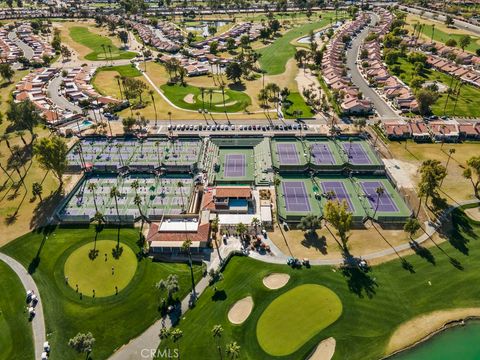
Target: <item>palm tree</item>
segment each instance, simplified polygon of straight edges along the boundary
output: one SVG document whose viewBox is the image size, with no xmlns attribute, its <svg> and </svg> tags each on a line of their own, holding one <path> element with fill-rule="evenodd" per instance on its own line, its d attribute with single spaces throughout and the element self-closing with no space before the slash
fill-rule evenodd
<svg viewBox="0 0 480 360">
<path fill-rule="evenodd" d="M 169 112 L 167 113 L 169 117 L 169 123 L 171 127 L 172 124 L 172 112 L 171 111 L 167 111 Z"/>
<path fill-rule="evenodd" d="M 224 112 L 226 113 L 225 98 L 225 85 L 223 83 L 220 85 L 220 89 L 222 93 L 222 97 L 223 103 Z"/>
<path fill-rule="evenodd" d="M 375 191 L 377 195 L 376 205 L 375 210 L 373 216 L 374 219 L 375 217 L 375 216 L 377 212 L 379 205 L 379 201 L 381 196 L 384 194 L 385 190 L 382 186 L 378 186 Z"/>
<path fill-rule="evenodd" d="M 445 168 L 448 172 L 448 168 L 449 162 L 452 156 L 456 151 L 456 149 L 452 148 L 451 147 L 448 151 L 448 157 Z M 440 183 L 440 187 L 442 186 L 443 182 L 445 177 L 443 178 L 442 179 Z"/>
<path fill-rule="evenodd" d="M 200 87 L 202 102 L 202 113 L 205 109 L 205 100 L 204 102 L 205 89 L 204 87 Z"/>
<path fill-rule="evenodd" d="M 26 132 L 22 130 L 18 130 L 16 133 L 20 138 L 22 142 L 24 145 L 25 147 L 27 144 L 24 138 L 25 133 Z"/>
<path fill-rule="evenodd" d="M 112 46 L 110 44 L 106 47 L 108 47 L 110 58 L 111 63 L 113 64 L 112 50 L 111 52 L 112 48 Z"/>
<path fill-rule="evenodd" d="M 431 42 L 433 43 L 434 34 L 435 28 L 435 24 L 432 24 L 432 29 Z"/>
<path fill-rule="evenodd" d="M 105 56 L 105 60 L 107 61 L 108 64 L 108 59 L 105 45 L 103 43 L 101 46 L 103 50 Z"/>
<path fill-rule="evenodd" d="M 154 91 L 150 89 L 148 92 L 151 98 L 154 109 L 155 117 L 155 128 L 157 128 L 157 124 L 158 118 L 157 113 L 156 102 L 154 96 Z"/>
<path fill-rule="evenodd" d="M 120 98 L 123 99 L 123 94 L 121 84 L 121 79 L 120 75 L 115 75 L 115 79 L 117 82 L 118 87 L 120 92 Z"/>
<path fill-rule="evenodd" d="M 213 110 L 212 109 L 212 101 L 213 93 L 213 89 L 209 88 L 211 89 L 208 89 L 209 99 L 209 111 Z"/>
<path fill-rule="evenodd" d="M 251 221 L 251 225 L 255 227 L 255 232 L 258 233 L 258 226 L 262 225 L 261 224 L 261 222 L 257 217 L 253 217 Z"/>
<path fill-rule="evenodd" d="M 115 186 L 113 186 L 110 190 L 110 198 L 113 198 L 115 202 L 115 205 L 117 216 L 118 221 L 120 222 L 120 217 L 118 205 L 118 196 L 120 196 L 120 193 L 117 187 Z"/>
<path fill-rule="evenodd" d="M 242 223 L 241 222 L 236 225 L 236 231 L 239 235 L 242 240 L 243 238 L 243 237 L 247 230 L 246 226 Z"/>
<path fill-rule="evenodd" d="M 42 196 L 43 189 L 42 184 L 38 182 L 34 182 L 32 185 L 32 192 L 35 197 L 38 196 L 41 202 L 43 201 Z"/>
<path fill-rule="evenodd" d="M 97 187 L 97 185 L 95 183 L 91 182 L 89 182 L 88 187 L 87 185 L 88 190 L 92 192 L 94 205 L 96 213 L 97 211 L 98 213 L 98 209 L 96 199 L 96 195 L 95 191 Z"/>
<path fill-rule="evenodd" d="M 224 358 L 223 357 L 221 348 L 220 344 L 220 340 L 222 336 L 223 331 L 224 331 L 222 326 L 220 325 L 214 325 L 212 329 L 212 335 L 215 340 L 217 344 L 217 349 L 219 353 L 220 359 Z"/>
<path fill-rule="evenodd" d="M 140 235 L 141 237 L 143 233 L 143 229 L 145 218 L 145 217 L 143 213 L 141 205 L 142 205 L 142 200 L 139 194 L 136 194 L 134 198 L 134 203 L 137 207 L 139 211 L 141 219 L 141 226 L 140 231 Z"/>
<path fill-rule="evenodd" d="M 234 360 L 238 358 L 239 357 L 240 347 L 237 343 L 238 342 L 232 342 L 226 345 L 226 352 L 230 359 Z"/>
<path fill-rule="evenodd" d="M 104 221 L 104 217 L 102 213 L 98 211 L 97 210 L 93 218 L 93 222 L 96 223 L 95 229 L 94 248 L 93 247 L 94 253 L 96 250 L 96 245 L 98 234 L 101 230 L 101 226 Z M 96 256 L 98 254 L 95 254 L 95 258 Z"/>
<path fill-rule="evenodd" d="M 177 188 L 179 188 L 181 197 L 182 205 L 182 211 L 185 211 L 185 207 L 183 195 L 183 190 L 182 190 L 184 185 L 182 181 L 179 181 L 177 184 Z"/>
<path fill-rule="evenodd" d="M 136 195 L 138 193 L 138 189 L 140 186 L 139 182 L 138 180 L 134 180 L 131 185 L 131 188 L 134 189 Z"/>
<path fill-rule="evenodd" d="M 195 294 L 195 283 L 193 271 L 192 257 L 191 252 L 192 240 L 188 239 L 184 241 L 181 248 L 182 248 L 182 251 L 186 253 L 188 257 L 189 261 L 189 265 L 191 277 L 192 293 Z"/>
</svg>

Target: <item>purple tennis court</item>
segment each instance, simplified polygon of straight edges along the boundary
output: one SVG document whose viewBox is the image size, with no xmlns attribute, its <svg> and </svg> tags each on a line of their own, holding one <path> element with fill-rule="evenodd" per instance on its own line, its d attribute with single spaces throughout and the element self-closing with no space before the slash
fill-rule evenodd
<svg viewBox="0 0 480 360">
<path fill-rule="evenodd" d="M 381 182 L 373 181 L 372 182 L 368 181 L 369 182 L 361 182 L 362 189 L 366 194 L 370 204 L 374 210 L 376 209 L 380 212 L 399 212 L 398 208 L 388 192 L 385 188 Z M 378 196 L 377 192 L 377 188 L 383 188 L 383 195 Z M 377 198 L 378 200 L 378 209 L 377 206 Z"/>
<path fill-rule="evenodd" d="M 327 144 L 313 144 L 312 149 L 312 158 L 314 163 L 318 165 L 322 165 L 335 164 L 335 162 L 331 151 Z"/>
<path fill-rule="evenodd" d="M 345 153 L 348 157 L 349 163 L 359 165 L 366 165 L 371 164 L 371 161 L 368 155 L 363 147 L 361 143 L 343 143 L 342 145 Z"/>
<path fill-rule="evenodd" d="M 298 165 L 300 162 L 296 145 L 292 143 L 281 143 L 277 144 L 277 151 L 279 159 L 280 164 L 285 165 Z"/>
<path fill-rule="evenodd" d="M 311 210 L 309 199 L 307 193 L 304 182 L 298 181 L 299 182 L 292 181 L 287 182 L 283 182 L 282 185 L 283 192 L 285 199 L 285 206 L 287 211 L 296 212 L 310 212 Z"/>
<path fill-rule="evenodd" d="M 341 202 L 345 200 L 348 206 L 348 210 L 352 212 L 356 210 L 355 209 L 351 201 L 349 196 L 343 183 L 338 181 L 322 181 L 321 184 L 324 193 L 327 194 L 331 192 L 335 194 L 334 198 Z"/>
<path fill-rule="evenodd" d="M 246 162 L 244 154 L 226 154 L 225 159 L 224 173 L 224 177 L 244 177 L 246 173 Z"/>
</svg>

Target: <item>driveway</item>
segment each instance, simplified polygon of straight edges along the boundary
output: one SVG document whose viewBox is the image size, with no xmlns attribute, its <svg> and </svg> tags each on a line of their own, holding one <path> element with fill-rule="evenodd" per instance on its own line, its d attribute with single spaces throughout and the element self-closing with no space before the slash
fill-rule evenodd
<svg viewBox="0 0 480 360">
<path fill-rule="evenodd" d="M 72 103 L 63 96 L 59 92 L 63 79 L 61 76 L 56 76 L 49 82 L 47 90 L 48 91 L 48 95 L 55 105 L 61 109 L 66 109 L 78 113 L 82 114 L 82 109 L 78 106 Z"/>
<path fill-rule="evenodd" d="M 372 101 L 381 120 L 398 120 L 402 117 L 399 115 L 370 87 L 368 83 L 363 77 L 358 68 L 356 62 L 360 46 L 368 35 L 370 31 L 369 27 L 366 27 L 352 42 L 351 46 L 347 51 L 347 65 L 352 83 L 357 86 L 364 96 Z M 373 14 L 372 19 L 373 19 L 372 24 L 374 26 L 379 19 L 377 15 Z"/>
</svg>

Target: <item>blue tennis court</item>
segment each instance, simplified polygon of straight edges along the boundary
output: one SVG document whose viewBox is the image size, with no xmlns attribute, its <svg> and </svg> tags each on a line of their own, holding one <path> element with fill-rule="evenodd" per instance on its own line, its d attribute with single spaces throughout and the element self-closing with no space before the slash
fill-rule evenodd
<svg viewBox="0 0 480 360">
<path fill-rule="evenodd" d="M 224 175 L 225 178 L 240 177 L 244 177 L 246 173 L 246 160 L 244 154 L 226 154 L 225 158 Z"/>
<path fill-rule="evenodd" d="M 277 151 L 279 159 L 280 164 L 285 165 L 298 165 L 300 162 L 296 145 L 293 143 L 278 143 L 277 146 Z"/>
<path fill-rule="evenodd" d="M 326 144 L 313 144 L 312 147 L 312 157 L 313 163 L 317 164 L 318 165 L 328 165 L 335 164 L 335 161 L 332 153 L 328 145 Z"/>
<path fill-rule="evenodd" d="M 287 182 L 282 182 L 283 193 L 285 200 L 285 206 L 287 211 L 292 212 L 310 212 L 311 210 L 310 204 L 306 189 L 304 182 L 298 181 L 289 181 Z"/>
<path fill-rule="evenodd" d="M 326 194 L 327 198 L 329 197 L 329 192 L 334 194 L 333 198 L 341 202 L 345 200 L 348 206 L 348 211 L 354 212 L 355 209 L 351 201 L 349 196 L 343 183 L 338 181 L 322 181 L 321 184 L 324 194 Z M 329 200 L 333 200 L 330 197 Z"/>
<path fill-rule="evenodd" d="M 397 212 L 399 211 L 394 201 L 386 189 L 381 182 L 373 181 L 366 181 L 361 183 L 362 188 L 366 195 L 372 208 L 376 209 L 380 212 Z M 383 188 L 383 195 L 378 196 L 377 192 L 377 188 Z M 376 203 L 378 199 L 378 204 Z"/>
<path fill-rule="evenodd" d="M 372 164 L 371 160 L 363 147 L 361 143 L 342 143 L 343 149 L 348 158 L 348 162 L 352 164 L 359 165 L 367 165 Z"/>
</svg>

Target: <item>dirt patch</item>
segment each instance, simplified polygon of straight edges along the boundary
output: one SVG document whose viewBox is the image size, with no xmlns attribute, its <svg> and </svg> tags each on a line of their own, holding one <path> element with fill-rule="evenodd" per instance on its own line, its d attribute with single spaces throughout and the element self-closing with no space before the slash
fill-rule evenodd
<svg viewBox="0 0 480 360">
<path fill-rule="evenodd" d="M 275 290 L 281 288 L 287 284 L 290 278 L 290 275 L 281 273 L 273 273 L 263 278 L 263 284 L 268 288 L 272 290 Z"/>
<path fill-rule="evenodd" d="M 463 210 L 465 211 L 465 212 L 471 219 L 476 221 L 480 221 L 480 207 L 475 207 L 477 208 L 471 208 Z"/>
<path fill-rule="evenodd" d="M 248 296 L 236 302 L 228 312 L 228 318 L 231 323 L 238 325 L 243 323 L 247 319 L 251 312 L 254 304 L 251 296 Z"/>
<path fill-rule="evenodd" d="M 395 331 L 391 337 L 387 347 L 386 354 L 390 354 L 406 348 L 428 338 L 451 323 L 465 319 L 469 317 L 480 317 L 480 308 L 462 308 L 460 309 L 437 311 L 428 314 L 422 315 L 401 324 Z"/>
<path fill-rule="evenodd" d="M 193 94 L 188 94 L 184 97 L 183 101 L 189 104 L 193 104 L 195 103 L 195 99 Z"/>
<path fill-rule="evenodd" d="M 399 188 L 415 189 L 415 178 L 417 171 L 418 167 L 414 164 L 407 162 L 395 159 L 383 159 L 386 167 L 390 172 L 394 178 Z"/>
<path fill-rule="evenodd" d="M 320 342 L 317 346 L 314 351 L 307 359 L 310 360 L 328 360 L 332 359 L 333 356 L 335 351 L 336 344 L 336 340 L 332 337 L 330 337 Z"/>
</svg>

